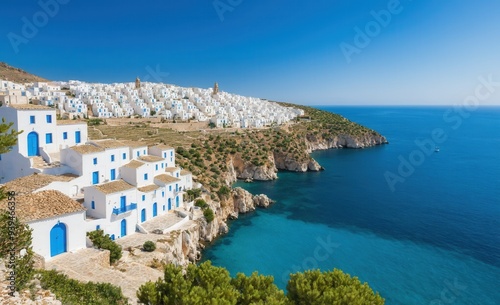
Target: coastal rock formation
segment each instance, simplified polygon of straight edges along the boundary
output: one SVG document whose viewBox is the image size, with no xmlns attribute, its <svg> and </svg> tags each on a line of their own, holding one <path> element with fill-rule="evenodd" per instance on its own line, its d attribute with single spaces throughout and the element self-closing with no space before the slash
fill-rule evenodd
<svg viewBox="0 0 500 305">
<path fill-rule="evenodd" d="M 228 172 L 225 180 L 228 186 L 238 179 L 245 180 L 259 180 L 264 181 L 277 179 L 277 171 L 280 170 L 297 172 L 318 171 L 323 170 L 320 164 L 309 155 L 312 151 L 336 148 L 341 148 L 360 149 L 388 143 L 385 137 L 384 137 L 373 131 L 373 133 L 356 136 L 346 135 L 340 135 L 333 138 L 324 139 L 312 134 L 307 134 L 305 138 L 306 147 L 305 151 L 293 152 L 294 153 L 279 151 L 271 152 L 268 154 L 266 162 L 261 165 L 256 165 L 249 161 L 244 160 L 240 153 L 230 157 L 228 163 Z"/>
<path fill-rule="evenodd" d="M 308 153 L 318 150 L 323 150 L 335 148 L 341 148 L 360 149 L 388 143 L 387 139 L 383 136 L 375 133 L 368 135 L 357 136 L 345 135 L 341 135 L 333 138 L 323 139 L 319 138 L 313 134 L 308 134 L 306 137 L 306 142 L 308 149 Z"/>
<path fill-rule="evenodd" d="M 252 194 L 245 190 L 239 187 L 233 190 L 233 199 L 234 211 L 240 213 L 247 213 L 255 210 L 255 206 L 252 196 L 253 198 Z"/>
<path fill-rule="evenodd" d="M 258 194 L 260 195 L 255 195 L 253 198 L 253 202 L 255 206 L 266 208 L 271 204 L 275 202 L 270 199 L 269 199 L 267 195 L 263 194 Z"/>
<path fill-rule="evenodd" d="M 269 156 L 267 161 L 264 165 L 258 166 L 249 161 L 244 160 L 241 158 L 241 154 L 237 154 L 230 159 L 228 167 L 234 176 L 238 179 L 243 179 L 241 180 L 250 179 L 260 181 L 274 180 L 277 179 L 277 170 L 275 165 L 272 156 Z"/>
<path fill-rule="evenodd" d="M 221 235 L 226 234 L 229 230 L 227 223 L 228 219 L 233 219 L 238 218 L 238 215 L 254 211 L 258 207 L 266 208 L 273 203 L 265 194 L 254 195 L 239 187 L 232 190 L 231 194 L 221 202 L 213 201 L 207 196 L 204 198 L 209 206 L 215 212 L 215 217 L 213 221 L 208 223 L 205 218 L 200 218 L 196 220 L 186 229 L 170 232 L 166 248 L 166 262 L 172 263 L 182 266 L 186 266 L 201 259 L 201 251 L 205 248 L 204 243 L 212 242 L 216 238 Z"/>
</svg>

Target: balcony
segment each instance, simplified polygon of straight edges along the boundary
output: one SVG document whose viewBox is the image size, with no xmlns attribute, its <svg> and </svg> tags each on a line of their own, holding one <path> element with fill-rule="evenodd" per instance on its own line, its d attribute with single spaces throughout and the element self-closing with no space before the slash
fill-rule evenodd
<svg viewBox="0 0 500 305">
<path fill-rule="evenodd" d="M 137 209 L 137 204 L 135 203 L 131 203 L 131 204 L 124 207 L 118 208 L 113 208 L 113 214 L 118 215 Z"/>
</svg>

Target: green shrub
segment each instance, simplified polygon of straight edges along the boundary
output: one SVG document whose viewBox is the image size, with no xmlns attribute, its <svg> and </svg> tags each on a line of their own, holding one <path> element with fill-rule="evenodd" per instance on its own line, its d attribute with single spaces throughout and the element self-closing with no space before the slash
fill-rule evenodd
<svg viewBox="0 0 500 305">
<path fill-rule="evenodd" d="M 41 275 L 40 280 L 41 287 L 50 291 L 56 295 L 57 299 L 61 301 L 63 304 L 82 305 L 123 305 L 128 304 L 127 300 L 122 293 L 121 288 L 107 283 L 96 283 L 92 282 L 84 283 L 69 278 L 65 275 L 53 270 L 41 270 L 37 272 Z"/>
<path fill-rule="evenodd" d="M 153 252 L 156 248 L 156 246 L 154 242 L 152 241 L 146 241 L 143 245 L 143 250 L 147 252 Z"/>
<path fill-rule="evenodd" d="M 201 199 L 197 199 L 195 202 L 195 206 L 197 206 L 203 209 L 205 209 L 209 206 L 208 205 L 205 200 Z"/>
<path fill-rule="evenodd" d="M 12 219 L 7 211 L 2 211 L 0 215 L 0 258 L 4 259 L 7 268 L 11 269 L 10 261 L 15 269 L 16 275 L 14 285 L 16 291 L 19 291 L 25 288 L 27 283 L 33 278 L 34 271 L 33 267 L 34 263 L 33 259 L 34 253 L 32 249 L 32 230 L 28 225 L 21 222 L 18 218 Z M 16 254 L 11 262 L 10 252 L 12 248 Z M 24 249 L 26 252 L 22 257 L 18 254 Z M 11 198 L 9 192 L 6 193 L 8 198 Z M 5 274 L 9 277 L 9 271 Z"/>
<path fill-rule="evenodd" d="M 213 221 L 215 216 L 214 217 L 214 213 L 211 208 L 206 208 L 208 209 L 204 210 L 203 214 L 207 221 L 209 223 Z"/>
<path fill-rule="evenodd" d="M 121 246 L 117 244 L 110 238 L 108 234 L 104 235 L 103 230 L 97 230 L 92 232 L 88 232 L 87 235 L 94 245 L 95 246 L 100 249 L 105 249 L 110 251 L 110 263 L 112 264 L 120 259 L 122 255 L 122 250 Z"/>
</svg>

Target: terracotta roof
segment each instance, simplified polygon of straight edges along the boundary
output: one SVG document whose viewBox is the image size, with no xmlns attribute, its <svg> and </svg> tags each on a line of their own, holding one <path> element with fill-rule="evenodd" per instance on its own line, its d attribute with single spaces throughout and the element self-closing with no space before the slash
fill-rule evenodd
<svg viewBox="0 0 500 305">
<path fill-rule="evenodd" d="M 185 170 L 181 170 L 180 175 L 182 175 L 183 176 L 193 174 L 189 171 Z"/>
<path fill-rule="evenodd" d="M 145 163 L 135 160 L 133 160 L 127 164 L 124 165 L 124 167 L 126 167 L 134 169 L 138 168 L 144 165 L 145 165 Z"/>
<path fill-rule="evenodd" d="M 55 108 L 52 108 L 47 106 L 30 104 L 10 104 L 9 107 L 14 108 L 20 110 L 54 110 L 55 112 Z"/>
<path fill-rule="evenodd" d="M 66 181 L 70 181 L 76 178 L 78 176 L 66 174 L 66 175 L 57 176 L 42 174 L 32 174 L 32 175 L 21 177 L 8 182 L 4 186 L 7 191 L 15 191 L 19 195 L 24 195 L 29 194 L 39 189 L 49 185 L 51 183 L 57 181 L 63 182 Z"/>
<path fill-rule="evenodd" d="M 120 141 L 111 139 L 107 139 L 109 140 L 95 141 L 93 141 L 90 143 L 99 147 L 107 149 L 112 148 L 118 148 L 127 147 L 127 145 Z"/>
<path fill-rule="evenodd" d="M 161 150 L 170 150 L 175 148 L 162 144 L 157 144 L 159 145 L 155 145 L 151 147 L 157 148 Z"/>
<path fill-rule="evenodd" d="M 154 184 L 153 185 L 149 185 L 144 187 L 138 188 L 138 190 L 145 193 L 153 191 L 159 188 L 159 186 Z"/>
<path fill-rule="evenodd" d="M 104 151 L 104 149 L 93 145 L 86 144 L 84 145 L 80 145 L 71 147 L 69 148 L 83 155 L 86 154 L 88 154 L 102 152 Z"/>
<path fill-rule="evenodd" d="M 158 162 L 163 161 L 166 159 L 156 156 L 149 155 L 145 155 L 138 158 L 141 160 L 147 162 Z"/>
<path fill-rule="evenodd" d="M 180 169 L 177 167 L 167 167 L 165 170 L 165 172 L 169 172 L 172 173 Z"/>
<path fill-rule="evenodd" d="M 109 183 L 93 186 L 100 191 L 105 194 L 111 194 L 135 188 L 135 187 L 122 180 L 118 180 Z"/>
<path fill-rule="evenodd" d="M 86 125 L 88 124 L 84 121 L 74 120 L 57 120 L 56 123 L 58 125 Z"/>
<path fill-rule="evenodd" d="M 133 148 L 143 147 L 147 147 L 147 144 L 143 142 L 135 141 L 125 140 L 120 141 L 125 144 L 127 146 Z"/>
<path fill-rule="evenodd" d="M 83 205 L 75 201 L 58 191 L 52 190 L 48 190 L 35 193 L 16 197 L 16 216 L 20 218 L 22 221 L 27 222 L 53 217 L 86 210 Z M 7 200 L 0 201 L 0 210 L 7 210 Z"/>
<path fill-rule="evenodd" d="M 155 177 L 155 179 L 156 179 L 160 181 L 167 184 L 181 181 L 181 180 L 172 176 L 166 174 L 162 174 Z"/>
</svg>

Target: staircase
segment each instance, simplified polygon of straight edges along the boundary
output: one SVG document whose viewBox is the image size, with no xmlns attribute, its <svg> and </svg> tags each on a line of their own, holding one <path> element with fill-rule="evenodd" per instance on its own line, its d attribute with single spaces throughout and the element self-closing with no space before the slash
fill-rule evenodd
<svg viewBox="0 0 500 305">
<path fill-rule="evenodd" d="M 50 168 L 50 165 L 46 162 L 45 161 L 41 156 L 35 156 L 31 158 L 31 160 L 32 168 L 41 169 Z"/>
</svg>

